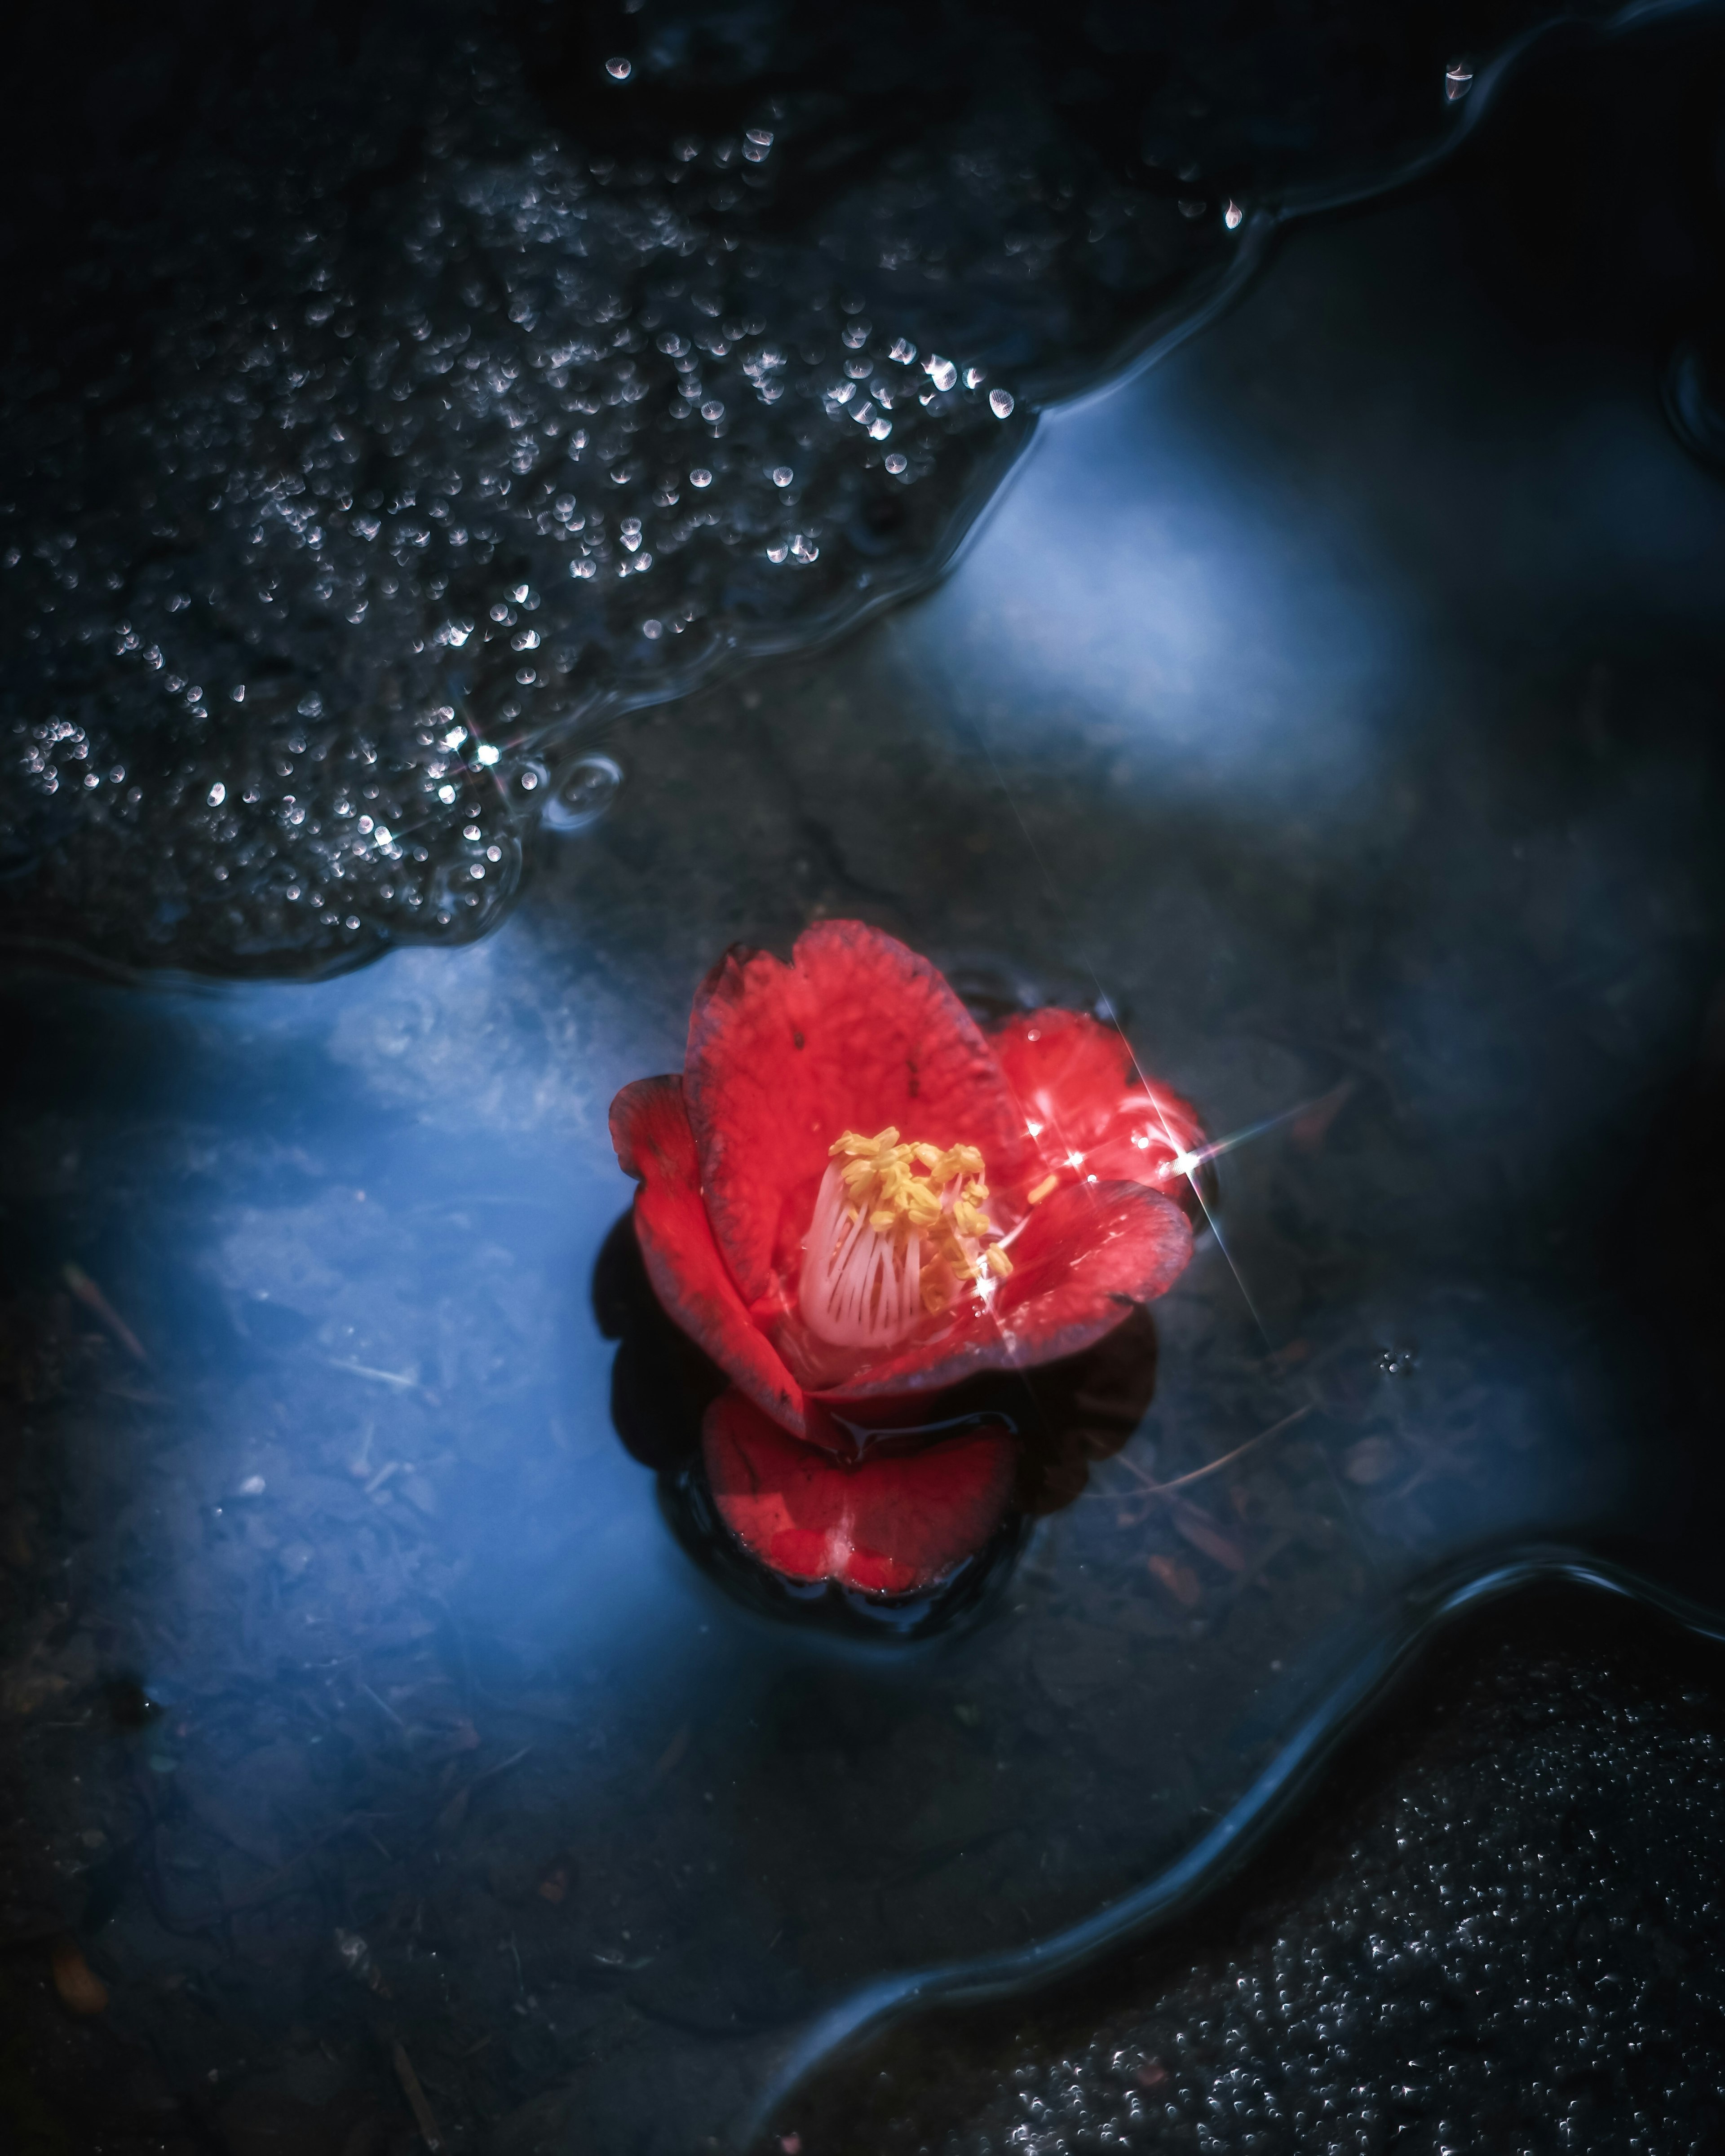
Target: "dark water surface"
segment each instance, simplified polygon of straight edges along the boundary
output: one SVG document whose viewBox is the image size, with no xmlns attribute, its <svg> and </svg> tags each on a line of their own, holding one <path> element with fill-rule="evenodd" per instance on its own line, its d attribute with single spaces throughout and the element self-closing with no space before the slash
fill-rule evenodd
<svg viewBox="0 0 1725 2156">
<path fill-rule="evenodd" d="M 1717 32 L 1689 28 L 1548 69 L 1427 188 L 1288 235 L 1250 295 L 1149 372 L 1042 418 L 1034 449 L 946 584 L 826 650 L 782 658 L 588 735 L 588 793 L 553 825 L 475 821 L 468 848 L 524 848 L 521 901 L 491 936 L 313 983 L 117 978 L 22 953 L 4 981 L 5 1798 L 5 2002 L 24 2028 L 48 1997 L 48 1947 L 71 1940 L 109 1990 L 87 2053 L 61 2032 L 51 2097 L 4 2051 L 0 2093 L 41 2146 L 340 2151 L 413 2146 L 413 2090 L 452 2147 L 678 2152 L 736 2133 L 809 2043 L 890 2004 L 906 1973 L 1021 1953 L 1144 1892 L 1274 1789 L 1449 1590 L 1532 1544 L 1579 1548 L 1717 1605 L 1706 1270 L 1717 1209 L 1725 494 L 1661 416 L 1659 368 L 1718 275 L 1697 116 L 1721 110 Z M 751 1608 L 673 1535 L 676 1497 L 618 1440 L 594 1268 L 628 1199 L 604 1122 L 619 1084 L 679 1064 L 693 983 L 734 937 L 780 947 L 820 916 L 863 916 L 925 950 L 983 1006 L 1103 1005 L 1219 1134 L 1285 1118 L 1219 1162 L 1220 1229 L 1156 1312 L 1156 1397 L 1120 1450 L 1063 1477 L 954 1622 L 920 1640 L 823 1629 Z M 1232 1467 L 1168 1496 L 1151 1489 L 1273 1430 Z"/>
</svg>

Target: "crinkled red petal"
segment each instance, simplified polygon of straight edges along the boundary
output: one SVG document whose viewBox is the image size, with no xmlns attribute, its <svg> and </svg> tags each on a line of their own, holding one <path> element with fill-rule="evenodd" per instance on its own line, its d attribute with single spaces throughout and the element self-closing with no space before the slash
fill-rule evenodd
<svg viewBox="0 0 1725 2156">
<path fill-rule="evenodd" d="M 1157 1170 L 1179 1154 L 1204 1142 L 1202 1128 L 1189 1103 L 1142 1074 L 1132 1050 L 1118 1030 L 1081 1013 L 1046 1009 L 1014 1016 L 993 1030 L 989 1037 L 1025 1122 L 1040 1126 L 1034 1137 L 1048 1172 L 1070 1181 L 1091 1173 L 1103 1180 L 1142 1181 L 1171 1191 L 1173 1185 L 1157 1179 Z"/>
<path fill-rule="evenodd" d="M 886 1356 L 845 1385 L 809 1394 L 809 1402 L 832 1406 L 906 1393 L 927 1394 L 985 1370 L 1030 1367 L 1080 1353 L 1120 1323 L 1131 1307 L 1164 1293 L 1190 1260 L 1193 1236 L 1184 1214 L 1165 1196 L 1135 1183 L 1067 1185 L 1033 1210 L 1009 1250 L 1014 1272 L 999 1286 L 988 1307 L 970 1295 L 942 1332 Z"/>
<path fill-rule="evenodd" d="M 675 1075 L 635 1081 L 619 1092 L 610 1111 L 611 1132 L 620 1166 L 639 1183 L 634 1211 L 638 1240 L 651 1284 L 666 1312 L 769 1414 L 788 1430 L 801 1432 L 803 1422 L 803 1392 L 772 1346 L 749 1316 L 715 1240 L 702 1198 L 700 1163 L 685 1107 L 681 1080 Z"/>
<path fill-rule="evenodd" d="M 876 1594 L 906 1594 L 931 1588 L 987 1543 L 1004 1517 L 1014 1481 L 1016 1448 L 1004 1427 L 986 1427 L 925 1450 L 867 1457 L 851 1466 L 789 1436 L 750 1400 L 732 1389 L 709 1407 L 702 1429 L 707 1477 L 720 1514 L 733 1535 L 758 1561 L 791 1580 L 830 1581 Z"/>
<path fill-rule="evenodd" d="M 684 1087 L 715 1235 L 746 1302 L 757 1306 L 793 1292 L 818 1188 L 833 1142 L 848 1127 L 872 1133 L 895 1124 L 908 1139 L 978 1145 L 998 1183 L 1023 1152 L 1023 1130 L 993 1050 L 938 971 L 896 939 L 858 922 L 823 921 L 799 937 L 788 966 L 766 952 L 733 950 L 701 985 L 691 1019 Z"/>
</svg>

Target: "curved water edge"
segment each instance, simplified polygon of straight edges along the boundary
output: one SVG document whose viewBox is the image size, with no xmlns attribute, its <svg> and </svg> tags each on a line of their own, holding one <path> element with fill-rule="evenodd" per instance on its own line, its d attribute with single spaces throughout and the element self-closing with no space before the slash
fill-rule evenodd
<svg viewBox="0 0 1725 2156">
<path fill-rule="evenodd" d="M 734 2128 L 728 2147 L 749 2150 L 783 2119 L 805 2082 L 894 2025 L 924 2011 L 982 2006 L 1024 1996 L 1073 1976 L 1125 1945 L 1142 1942 L 1189 1915 L 1221 1890 L 1286 1824 L 1339 1751 L 1449 1627 L 1490 1604 L 1558 1585 L 1627 1602 L 1704 1641 L 1725 1644 L 1725 1614 L 1670 1592 L 1644 1575 L 1578 1549 L 1532 1546 L 1445 1569 L 1412 1586 L 1398 1598 L 1398 1623 L 1363 1622 L 1333 1653 L 1344 1666 L 1253 1784 L 1183 1856 L 1140 1887 L 1081 1922 L 1021 1949 L 914 1972 L 864 1987 L 803 2030 L 759 2100 Z"/>
<path fill-rule="evenodd" d="M 338 502 L 324 516 L 329 567 L 355 605 L 352 631 L 335 628 L 335 614 L 314 631 L 307 614 L 330 603 L 321 585 L 317 604 L 290 594 L 302 572 L 285 553 L 265 582 L 282 583 L 289 600 L 286 624 L 236 610 L 239 588 L 208 630 L 185 633 L 198 615 L 187 613 L 141 657 L 159 667 L 166 648 L 170 671 L 183 660 L 191 669 L 188 697 L 204 697 L 212 710 L 229 696 L 249 698 L 242 713 L 224 711 L 211 732 L 208 711 L 201 704 L 172 739 L 177 719 L 151 717 L 132 707 L 141 690 L 126 690 L 121 678 L 156 630 L 149 626 L 157 599 L 143 591 L 113 631 L 131 656 L 74 680 L 66 610 L 70 604 L 84 609 L 78 637 L 83 645 L 102 640 L 92 600 L 61 593 L 47 600 L 47 642 L 36 646 L 32 662 L 45 660 L 43 692 L 68 701 L 29 751 L 44 784 L 53 781 L 55 756 L 65 767 L 57 799 L 28 810 L 13 835 L 15 857 L 8 879 L 17 894 L 38 873 L 44 832 L 58 850 L 50 889 L 44 889 L 54 941 L 109 947 L 106 955 L 220 974 L 314 978 L 366 963 L 395 945 L 462 943 L 485 933 L 508 915 L 530 870 L 524 849 L 545 818 L 543 805 L 556 794 L 576 747 L 602 739 L 607 729 L 629 713 L 680 698 L 759 660 L 832 640 L 927 588 L 962 560 L 1032 436 L 1031 407 L 1069 407 L 1153 364 L 1224 311 L 1251 282 L 1271 253 L 1275 234 L 1289 223 L 1404 187 L 1435 168 L 1476 130 L 1507 84 L 1537 52 L 1609 38 L 1701 8 L 1704 0 L 1644 0 L 1593 20 L 1582 14 L 1563 15 L 1522 32 L 1502 51 L 1479 63 L 1452 67 L 1440 136 L 1387 171 L 1355 170 L 1318 182 L 1268 179 L 1259 199 L 1230 205 L 1224 232 L 1219 213 L 1185 228 L 1207 237 L 1183 253 L 1166 234 L 1149 244 L 1144 265 L 1162 264 L 1146 318 L 1128 328 L 1122 341 L 1091 333 L 1076 362 L 1044 323 L 1019 356 L 1018 409 L 1003 424 L 979 401 L 996 393 L 985 385 L 1004 378 L 991 347 L 985 352 L 994 374 L 978 373 L 978 386 L 955 388 L 936 398 L 926 422 L 912 400 L 897 394 L 906 442 L 922 457 L 910 433 L 932 429 L 926 457 L 936 459 L 909 493 L 872 469 L 885 454 L 875 447 L 855 471 L 855 429 L 797 437 L 814 446 L 796 452 L 796 463 L 814 459 L 808 473 L 782 467 L 788 490 L 781 498 L 778 467 L 763 498 L 747 509 L 743 501 L 761 474 L 744 474 L 747 457 L 740 436 L 731 451 L 738 505 L 725 515 L 757 521 L 778 504 L 788 511 L 813 482 L 832 527 L 825 537 L 828 560 L 817 572 L 811 560 L 765 572 L 746 563 L 759 531 L 730 567 L 742 576 L 742 584 L 725 597 L 695 587 L 711 574 L 706 568 L 666 567 L 679 559 L 692 563 L 704 542 L 669 534 L 660 542 L 639 518 L 624 518 L 614 561 L 608 539 L 593 560 L 565 562 L 562 550 L 523 524 L 518 503 L 478 553 L 498 567 L 489 582 L 475 576 L 479 563 L 434 560 L 444 542 L 435 515 L 444 505 L 434 503 L 432 524 L 376 544 L 394 547 L 398 576 L 384 575 L 380 560 L 378 588 L 367 601 L 365 579 L 377 517 L 355 506 L 350 521 Z M 680 614 L 674 624 L 660 594 L 659 613 L 642 624 L 633 622 L 632 576 L 614 589 L 613 570 L 640 569 L 660 550 L 660 575 L 689 584 L 697 604 L 686 623 Z M 415 453 L 422 464 L 432 447 L 448 452 L 479 492 L 490 467 L 473 444 L 436 428 Z M 808 401 L 799 377 L 795 396 L 747 419 L 771 463 L 773 442 L 784 448 L 793 408 Z M 110 844 L 90 854 L 90 826 L 109 813 L 106 783 L 133 766 L 124 779 L 141 803 L 115 813 Z M 730 482 L 697 474 L 710 487 L 676 513 L 700 525 Z M 126 752 L 109 773 L 106 736 L 115 732 L 100 713 L 114 702 L 114 725 L 125 721 Z M 565 568 L 592 571 L 598 562 L 599 580 L 553 589 L 548 579 Z M 462 213 L 496 222 L 508 205 L 476 196 Z M 956 316 L 948 321 L 929 299 L 905 304 L 935 311 L 928 316 L 935 331 L 960 332 Z M 877 510 L 898 520 L 870 536 L 855 520 Z M 1147 295 L 1114 296 L 1112 321 L 1128 316 Z M 1173 218 L 1170 202 L 1163 202 L 1173 225 L 1215 203 L 1183 203 Z M 518 544 L 520 588 L 496 582 Z M 511 676 L 506 644 L 532 661 Z M 463 184 L 483 192 L 483 157 Z M 377 327 L 379 355 L 388 351 L 392 316 Z M 80 485 L 102 493 L 100 470 L 82 471 Z M 582 143 L 579 130 L 555 151 L 559 158 Z M 123 545 L 112 555 L 123 581 L 128 570 Z M 165 403 L 151 424 L 178 424 Z M 675 522 L 641 501 L 649 521 Z M 563 422 L 549 414 L 543 432 L 554 436 Z M 349 844 L 354 830 L 376 824 L 365 840 Z M 322 409 L 309 400 L 301 420 L 310 421 Z M 820 508 L 814 495 L 800 514 L 806 519 Z M 493 622 L 506 615 L 501 632 L 480 619 L 488 608 Z M 1404 142 L 1412 124 L 1404 114 L 1397 125 Z M 331 346 L 328 365 L 336 366 L 345 347 Z M 419 474 L 420 492 L 442 483 Z M 628 486 L 611 510 L 631 506 Z M 839 524 L 862 549 L 839 542 Z M 623 213 L 618 202 L 603 209 L 614 221 Z M 806 275 L 781 264 L 793 285 Z M 757 296 L 765 295 L 773 279 L 762 276 Z M 119 507 L 122 542 L 130 511 Z M 1050 288 L 1055 299 L 1065 289 L 1056 275 Z M 265 764 L 293 767 L 285 774 L 264 770 Z M 618 243 L 607 226 L 601 247 Z M 49 821 L 32 838 L 33 818 Z M 321 323 L 324 312 L 313 307 L 308 319 Z M 83 564 L 88 588 L 95 561 Z M 597 613 L 590 603 L 596 594 L 606 595 Z M 415 557 L 412 548 L 429 543 L 429 552 Z M 1444 86 L 1433 84 L 1431 95 L 1438 100 Z M 647 352 L 648 372 L 660 364 Z M 254 673 L 250 683 L 230 676 Z M 744 424 L 740 412 L 725 424 Z"/>
</svg>

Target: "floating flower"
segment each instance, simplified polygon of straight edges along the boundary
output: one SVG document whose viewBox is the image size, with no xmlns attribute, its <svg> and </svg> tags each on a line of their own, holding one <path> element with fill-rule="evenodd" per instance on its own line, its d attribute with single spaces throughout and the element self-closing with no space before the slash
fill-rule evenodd
<svg viewBox="0 0 1725 2156">
<path fill-rule="evenodd" d="M 1014 1486 L 1014 1441 L 1001 1415 L 943 1412 L 952 1389 L 980 1373 L 1031 1369 L 1086 1350 L 1174 1281 L 1190 1256 L 1191 1229 L 1179 1204 L 1202 1134 L 1189 1106 L 1144 1079 L 1119 1032 L 1085 1015 L 1055 1009 L 1016 1015 L 984 1034 L 936 968 L 889 936 L 856 922 L 826 921 L 803 934 L 788 965 L 768 953 L 733 949 L 696 992 L 684 1072 L 624 1087 L 610 1112 L 619 1162 L 638 1182 L 634 1226 L 649 1281 L 666 1312 L 730 1378 L 702 1425 L 707 1478 L 725 1524 L 754 1556 L 783 1575 L 899 1595 L 931 1585 L 984 1545 L 1004 1517 Z"/>
</svg>

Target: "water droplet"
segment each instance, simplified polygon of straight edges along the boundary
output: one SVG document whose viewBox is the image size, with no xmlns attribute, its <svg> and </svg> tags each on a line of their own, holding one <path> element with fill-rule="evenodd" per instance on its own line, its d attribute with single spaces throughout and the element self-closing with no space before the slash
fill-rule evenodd
<svg viewBox="0 0 1725 2156">
<path fill-rule="evenodd" d="M 914 343 L 901 337 L 895 341 L 891 347 L 889 357 L 895 362 L 901 365 L 907 365 L 915 361 L 916 355 L 916 347 Z"/>
<path fill-rule="evenodd" d="M 793 468 L 787 465 L 778 465 L 773 470 L 771 475 L 773 484 L 779 488 L 787 488 L 793 483 L 794 474 Z"/>
<path fill-rule="evenodd" d="M 747 132 L 747 140 L 751 143 L 763 149 L 770 149 L 774 139 L 772 131 L 758 128 L 751 128 Z"/>
<path fill-rule="evenodd" d="M 985 377 L 985 371 L 979 367 L 973 366 L 965 370 L 963 377 L 965 388 L 973 390 L 980 387 Z"/>
<path fill-rule="evenodd" d="M 883 415 L 878 414 L 869 423 L 868 431 L 871 438 L 878 440 L 886 439 L 892 432 L 892 423 Z"/>
<path fill-rule="evenodd" d="M 208 805 L 213 808 L 221 806 L 226 797 L 225 783 L 218 780 L 211 786 L 207 798 Z"/>
<path fill-rule="evenodd" d="M 663 624 L 656 619 L 649 619 L 641 624 L 642 634 L 650 640 L 656 640 L 663 635 Z"/>
<path fill-rule="evenodd" d="M 937 391 L 945 392 L 952 389 L 957 381 L 957 371 L 954 362 L 932 353 L 924 362 L 924 367 Z"/>
<path fill-rule="evenodd" d="M 627 57 L 618 56 L 608 59 L 605 63 L 606 72 L 613 80 L 621 82 L 629 80 L 633 71 L 632 63 Z"/>
<path fill-rule="evenodd" d="M 1244 220 L 1245 212 L 1238 203 L 1230 198 L 1224 208 L 1224 225 L 1230 231 L 1237 230 Z"/>
<path fill-rule="evenodd" d="M 1407 1345 L 1400 1345 L 1383 1350 L 1378 1358 L 1378 1368 L 1382 1373 L 1389 1377 L 1403 1378 L 1413 1374 L 1420 1364 L 1417 1349 Z"/>
<path fill-rule="evenodd" d="M 885 459 L 885 468 L 891 474 L 896 476 L 901 475 L 907 468 L 908 459 L 904 454 L 898 452 L 888 453 Z"/>
<path fill-rule="evenodd" d="M 1011 415 L 1015 408 L 1015 400 L 1011 393 L 1003 388 L 997 388 L 990 393 L 988 401 L 990 408 L 995 417 L 1004 420 Z"/>
<path fill-rule="evenodd" d="M 1474 72 L 1470 61 L 1458 59 L 1451 63 L 1445 74 L 1445 93 L 1447 102 L 1457 102 L 1467 96 L 1473 85 Z"/>
<path fill-rule="evenodd" d="M 697 489 L 705 489 L 711 484 L 713 475 L 711 470 L 702 468 L 694 468 L 690 474 L 691 484 Z"/>
<path fill-rule="evenodd" d="M 701 417 L 710 424 L 716 424 L 723 418 L 725 409 L 722 402 L 714 399 L 704 403 L 701 408 Z"/>
<path fill-rule="evenodd" d="M 614 802 L 624 778 L 621 767 L 613 757 L 601 752 L 591 752 L 573 761 L 546 807 L 546 822 L 553 829 L 567 832 L 588 828 L 606 813 Z"/>
</svg>

